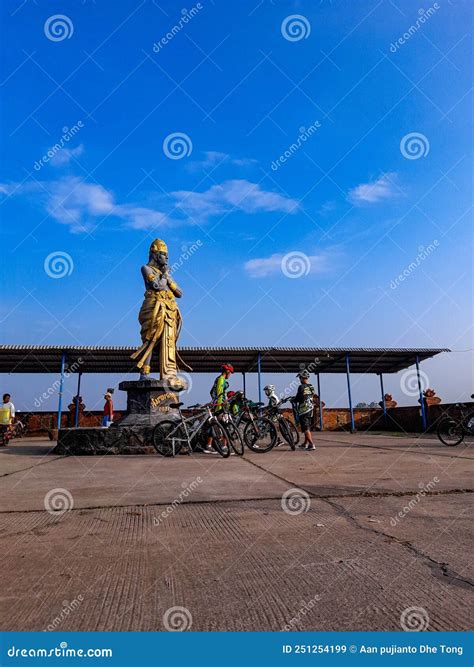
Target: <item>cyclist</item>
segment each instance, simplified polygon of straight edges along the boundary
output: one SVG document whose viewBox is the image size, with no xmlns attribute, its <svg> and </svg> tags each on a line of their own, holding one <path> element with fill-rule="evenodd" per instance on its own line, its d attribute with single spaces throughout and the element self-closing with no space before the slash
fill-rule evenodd
<svg viewBox="0 0 474 667">
<path fill-rule="evenodd" d="M 280 401 L 276 393 L 276 390 L 274 385 L 268 385 L 264 387 L 264 392 L 269 399 L 269 403 L 268 405 L 273 408 L 277 407 L 279 405 Z"/>
<path fill-rule="evenodd" d="M 7 433 L 11 434 L 13 428 L 13 424 L 15 417 L 15 407 L 11 400 L 11 395 L 7 393 L 3 395 L 3 403 L 0 407 L 0 427 Z M 5 443 L 7 440 L 5 438 Z"/>
<path fill-rule="evenodd" d="M 238 417 L 241 411 L 243 402 L 243 395 L 241 391 L 233 392 L 235 391 L 229 391 L 227 394 L 227 399 L 233 416 Z"/>
<path fill-rule="evenodd" d="M 304 435 L 304 442 L 299 446 L 307 451 L 311 451 L 316 449 L 312 439 L 311 428 L 313 420 L 313 411 L 314 407 L 313 398 L 315 394 L 315 388 L 309 383 L 310 373 L 305 369 L 296 376 L 300 379 L 300 385 L 298 388 L 295 400 L 296 409 L 298 414 L 301 430 Z"/>
<path fill-rule="evenodd" d="M 278 408 L 281 401 L 279 397 L 278 397 L 276 393 L 276 389 L 274 385 L 268 385 L 264 387 L 264 392 L 269 400 L 268 407 L 273 408 L 273 409 Z M 278 447 L 285 443 L 281 439 L 278 430 L 277 433 L 277 440 L 274 447 Z"/>
<path fill-rule="evenodd" d="M 226 363 L 221 366 L 221 372 L 214 382 L 210 394 L 215 406 L 214 412 L 218 417 L 223 413 L 227 399 L 227 392 L 229 385 L 228 381 L 234 370 L 233 365 Z M 216 453 L 212 445 L 212 436 L 208 434 L 207 443 L 203 450 L 204 453 Z"/>
</svg>

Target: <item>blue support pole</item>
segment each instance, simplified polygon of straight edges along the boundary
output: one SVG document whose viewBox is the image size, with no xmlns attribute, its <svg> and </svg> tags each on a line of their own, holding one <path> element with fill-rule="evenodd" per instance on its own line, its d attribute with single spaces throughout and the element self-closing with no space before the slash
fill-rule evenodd
<svg viewBox="0 0 474 667">
<path fill-rule="evenodd" d="M 75 418 L 75 428 L 77 428 L 79 423 L 79 405 L 80 389 L 82 374 L 82 372 L 79 372 L 78 375 L 77 393 L 76 397 Z"/>
<path fill-rule="evenodd" d="M 419 363 L 419 357 L 417 354 L 416 359 L 416 368 L 418 383 L 420 401 L 421 409 L 422 424 L 423 432 L 427 430 L 427 418 L 423 393 L 421 382 Z"/>
<path fill-rule="evenodd" d="M 324 427 L 323 422 L 323 410 L 321 394 L 320 379 L 320 375 L 321 374 L 317 373 L 317 386 L 318 390 L 319 406 L 319 413 L 320 431 L 323 431 Z"/>
<path fill-rule="evenodd" d="M 62 405 L 63 388 L 64 382 L 64 378 L 66 355 L 64 351 L 62 354 L 61 360 L 60 383 L 59 391 L 58 406 L 57 425 L 58 431 L 61 427 Z"/>
<path fill-rule="evenodd" d="M 384 423 L 386 426 L 387 422 L 387 411 L 385 399 L 385 394 L 384 390 L 383 377 L 382 373 L 379 374 L 382 399 L 382 403 L 384 419 Z"/>
<path fill-rule="evenodd" d="M 346 353 L 346 370 L 347 382 L 348 392 L 349 404 L 351 424 L 351 432 L 355 432 L 355 424 L 353 408 L 352 403 L 351 389 L 350 382 L 350 357 L 349 353 Z"/>
<path fill-rule="evenodd" d="M 243 393 L 245 397 L 246 395 L 246 376 L 245 372 L 242 372 L 243 384 Z"/>
<path fill-rule="evenodd" d="M 262 402 L 261 387 L 261 354 L 262 353 L 258 352 L 257 362 L 258 382 L 258 398 L 259 402 Z"/>
</svg>

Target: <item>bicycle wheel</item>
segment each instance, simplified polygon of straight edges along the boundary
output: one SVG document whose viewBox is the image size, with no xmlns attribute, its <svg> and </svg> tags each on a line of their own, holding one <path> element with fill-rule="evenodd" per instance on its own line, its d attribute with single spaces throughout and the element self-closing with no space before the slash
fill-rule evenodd
<svg viewBox="0 0 474 667">
<path fill-rule="evenodd" d="M 462 442 L 465 434 L 462 423 L 449 418 L 445 418 L 438 424 L 437 434 L 440 441 L 447 446 L 456 446 Z"/>
<path fill-rule="evenodd" d="M 249 420 L 244 429 L 244 441 L 248 448 L 257 453 L 264 453 L 269 451 L 275 446 L 277 437 L 276 429 L 272 421 L 264 417 L 256 417 L 253 422 Z"/>
<path fill-rule="evenodd" d="M 293 451 L 294 450 L 299 439 L 299 435 L 294 426 L 287 418 L 281 417 L 279 421 L 279 429 L 281 434 L 283 438 Z M 294 435 L 296 430 L 296 436 Z"/>
<path fill-rule="evenodd" d="M 296 449 L 296 447 L 299 443 L 300 437 L 300 433 L 297 427 L 292 421 L 288 419 L 287 421 L 289 426 L 290 431 L 292 435 L 294 445 L 291 449 Z"/>
<path fill-rule="evenodd" d="M 182 447 L 187 441 L 186 434 L 182 425 L 173 420 L 164 420 L 156 425 L 152 433 L 152 443 L 156 451 L 163 456 L 168 457 L 178 454 Z"/>
<path fill-rule="evenodd" d="M 229 439 L 230 444 L 233 450 L 237 455 L 242 456 L 244 453 L 244 442 L 241 434 L 238 428 L 233 421 L 231 421 L 224 424 L 223 425 L 225 431 Z"/>
<path fill-rule="evenodd" d="M 213 421 L 210 426 L 210 433 L 212 437 L 213 444 L 216 449 L 220 455 L 224 458 L 228 458 L 231 453 L 230 438 L 221 424 L 217 421 Z"/>
</svg>

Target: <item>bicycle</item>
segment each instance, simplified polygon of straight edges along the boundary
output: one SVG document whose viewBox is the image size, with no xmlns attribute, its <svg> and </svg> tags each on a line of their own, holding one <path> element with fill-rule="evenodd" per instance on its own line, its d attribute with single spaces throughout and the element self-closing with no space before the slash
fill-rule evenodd
<svg viewBox="0 0 474 667">
<path fill-rule="evenodd" d="M 171 408 L 176 408 L 179 412 L 179 419 L 169 420 L 163 420 L 154 427 L 151 438 L 153 446 L 158 453 L 166 457 L 178 455 L 184 445 L 192 451 L 194 442 L 200 434 L 207 430 L 212 437 L 215 450 L 224 458 L 230 457 L 232 444 L 230 437 L 211 409 L 212 404 L 203 405 L 199 413 L 186 417 L 182 414 L 181 408 L 183 402 L 169 404 Z"/>
<path fill-rule="evenodd" d="M 280 402 L 278 406 L 268 406 L 263 410 L 263 414 L 268 416 L 268 417 L 277 427 L 282 437 L 292 450 L 295 450 L 300 438 L 300 436 L 295 424 L 281 413 L 279 407 L 289 401 L 293 401 L 295 397 L 288 397 Z"/>
<path fill-rule="evenodd" d="M 249 449 L 257 453 L 264 453 L 269 451 L 275 446 L 277 439 L 277 434 L 276 429 L 271 420 L 259 414 L 254 414 L 254 410 L 259 410 L 264 403 L 253 403 L 241 394 L 234 401 L 230 401 L 230 406 L 237 400 L 240 409 L 237 415 L 230 413 L 232 421 L 238 430 L 242 426 L 243 434 L 243 440 Z"/>
<path fill-rule="evenodd" d="M 442 443 L 447 446 L 456 446 L 460 444 L 467 435 L 474 435 L 474 411 L 467 412 L 465 404 L 455 404 L 460 411 L 460 417 L 456 419 L 452 417 L 444 417 L 439 423 L 437 429 L 437 436 Z M 474 393 L 471 397 L 474 398 Z"/>
</svg>

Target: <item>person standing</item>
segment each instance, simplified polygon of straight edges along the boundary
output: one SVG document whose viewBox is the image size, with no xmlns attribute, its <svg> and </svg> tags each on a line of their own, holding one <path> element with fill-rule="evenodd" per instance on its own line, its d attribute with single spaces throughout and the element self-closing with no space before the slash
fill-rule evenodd
<svg viewBox="0 0 474 667">
<path fill-rule="evenodd" d="M 298 375 L 300 382 L 295 399 L 296 408 L 298 413 L 300 427 L 304 437 L 304 441 L 299 448 L 305 448 L 308 452 L 316 449 L 312 439 L 311 429 L 313 420 L 313 413 L 314 407 L 313 398 L 315 394 L 315 389 L 309 381 L 311 375 L 307 370 L 303 370 Z"/>
<path fill-rule="evenodd" d="M 11 401 L 11 395 L 7 393 L 3 395 L 3 403 L 0 408 L 0 424 L 7 426 L 12 427 L 15 417 L 15 412 L 16 412 L 14 404 Z"/>
<path fill-rule="evenodd" d="M 214 414 L 219 417 L 223 412 L 227 399 L 227 392 L 229 385 L 229 381 L 228 381 L 234 370 L 233 366 L 230 364 L 223 364 L 221 367 L 221 372 L 214 382 L 210 394 L 215 406 Z M 212 446 L 213 437 L 209 433 L 206 446 L 202 449 L 204 453 L 216 453 Z"/>
<path fill-rule="evenodd" d="M 104 396 L 105 402 L 103 414 L 102 426 L 107 427 L 112 423 L 113 419 L 113 405 L 112 396 L 110 392 L 106 392 Z"/>
</svg>

